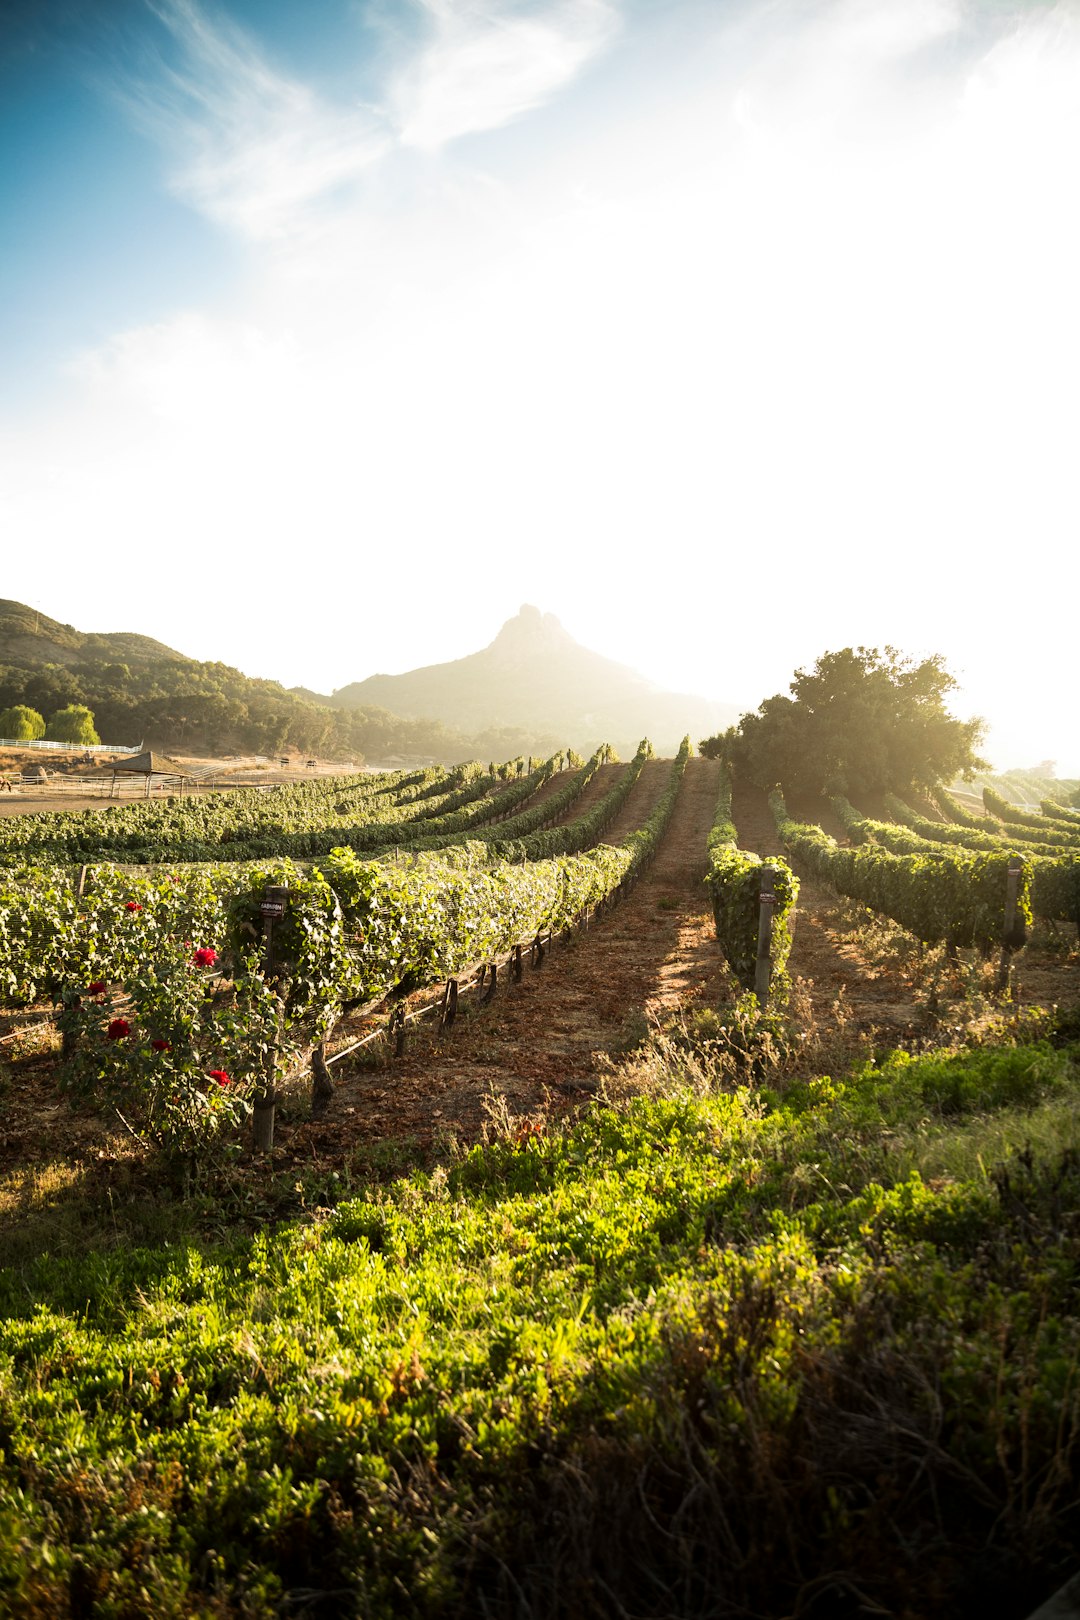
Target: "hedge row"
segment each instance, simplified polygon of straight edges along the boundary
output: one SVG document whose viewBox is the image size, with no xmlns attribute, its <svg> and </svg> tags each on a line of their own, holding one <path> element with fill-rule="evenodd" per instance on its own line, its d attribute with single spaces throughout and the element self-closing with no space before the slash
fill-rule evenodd
<svg viewBox="0 0 1080 1620">
<path fill-rule="evenodd" d="M 983 790 L 983 800 L 988 812 L 1003 822 L 1018 836 L 1023 836 L 1019 829 L 1027 829 L 1038 834 L 1040 841 L 1058 845 L 1080 847 L 1080 827 L 1053 824 L 1043 813 L 1019 809 L 987 785 Z"/>
<path fill-rule="evenodd" d="M 182 913 L 164 916 L 141 906 L 129 913 L 131 938 L 143 948 L 124 959 L 125 973 L 67 982 L 62 988 L 68 1081 L 99 1105 L 113 1104 L 144 1135 L 193 1161 L 211 1149 L 240 1117 L 331 1030 L 345 1007 L 411 991 L 464 972 L 547 930 L 562 930 L 614 893 L 650 857 L 670 816 L 690 747 L 685 739 L 661 799 L 646 823 L 620 844 L 528 864 L 474 865 L 427 856 L 405 865 L 362 860 L 351 850 L 337 849 L 308 874 L 283 861 L 261 868 L 233 868 L 234 887 L 218 911 L 219 930 L 193 951 L 177 932 Z M 274 976 L 264 972 L 261 904 L 269 884 L 288 886 L 286 912 L 274 925 Z M 207 998 L 202 973 L 222 957 L 228 983 Z"/>
<path fill-rule="evenodd" d="M 1007 854 L 936 850 L 899 827 L 891 830 L 921 848 L 896 854 L 873 842 L 843 849 L 819 827 L 796 823 L 788 815 L 781 791 L 775 788 L 769 799 L 784 846 L 816 875 L 842 893 L 893 919 L 925 942 L 990 949 L 1007 942 L 1012 949 L 1023 945 L 1031 918 L 1031 863 L 1022 862 L 1015 924 L 1009 938 L 1005 940 L 1006 875 L 1011 857 Z M 875 833 L 886 824 L 874 823 Z"/>
<path fill-rule="evenodd" d="M 745 988 L 753 988 L 756 972 L 761 886 L 761 856 L 739 849 L 731 809 L 731 777 L 727 763 L 721 762 L 720 787 L 714 819 L 707 843 L 708 868 L 705 880 L 709 890 L 718 940 L 732 973 Z M 771 856 L 768 863 L 774 871 L 773 892 L 772 960 L 774 975 L 784 972 L 792 943 L 792 914 L 800 885 L 785 859 Z"/>
<path fill-rule="evenodd" d="M 902 844 L 906 852 L 913 851 L 916 839 L 919 848 L 931 848 L 936 844 L 946 843 L 971 849 L 990 850 L 1020 857 L 1031 870 L 1031 904 L 1035 915 L 1053 921 L 1073 921 L 1080 932 L 1080 851 L 1064 851 L 1049 845 L 1025 844 L 1022 840 L 969 828 L 937 823 L 919 817 L 901 802 L 889 798 L 889 809 L 901 812 L 906 827 L 892 827 L 887 824 L 863 822 L 863 832 L 897 852 Z"/>
</svg>

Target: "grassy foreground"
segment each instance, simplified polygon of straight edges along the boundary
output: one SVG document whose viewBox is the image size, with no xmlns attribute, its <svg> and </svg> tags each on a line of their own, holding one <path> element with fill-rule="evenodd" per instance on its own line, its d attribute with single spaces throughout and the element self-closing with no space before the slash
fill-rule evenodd
<svg viewBox="0 0 1080 1620">
<path fill-rule="evenodd" d="M 724 1091 L 709 1040 L 666 1051 L 663 1095 L 594 1111 L 568 1131 L 503 1140 L 341 1204 L 333 1213 L 229 1243 L 96 1247 L 74 1258 L 40 1257 L 0 1271 L 0 1612 L 6 1615 L 647 1617 L 1024 1615 L 1076 1568 L 1080 1402 L 1080 1045 L 1004 1041 L 954 1052 L 884 1056 L 848 1075 Z"/>
</svg>

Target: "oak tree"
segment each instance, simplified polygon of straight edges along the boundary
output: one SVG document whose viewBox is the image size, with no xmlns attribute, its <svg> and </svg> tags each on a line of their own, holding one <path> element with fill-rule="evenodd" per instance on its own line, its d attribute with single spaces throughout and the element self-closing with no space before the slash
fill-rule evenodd
<svg viewBox="0 0 1080 1620">
<path fill-rule="evenodd" d="M 987 765 L 976 753 L 986 728 L 982 719 L 960 720 L 948 712 L 945 699 L 958 685 L 939 654 L 914 662 L 889 645 L 882 649 L 861 647 L 822 654 L 811 671 L 797 669 L 787 694 L 770 697 L 721 738 L 723 751 L 735 768 L 763 787 L 779 783 L 793 791 L 865 794 L 889 789 L 899 794 L 972 773 Z"/>
</svg>

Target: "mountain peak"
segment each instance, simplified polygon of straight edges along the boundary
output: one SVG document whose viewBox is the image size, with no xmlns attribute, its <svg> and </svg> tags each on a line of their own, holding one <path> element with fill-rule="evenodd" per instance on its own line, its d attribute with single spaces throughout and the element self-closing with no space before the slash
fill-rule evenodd
<svg viewBox="0 0 1080 1620">
<path fill-rule="evenodd" d="M 563 628 L 555 614 L 543 613 L 533 604 L 522 604 L 517 615 L 505 622 L 489 647 L 490 651 L 517 656 L 524 652 L 572 648 L 577 645 Z"/>
<path fill-rule="evenodd" d="M 674 752 L 683 734 L 706 735 L 739 716 L 735 707 L 659 690 L 640 674 L 582 646 L 563 627 L 557 617 L 527 602 L 504 624 L 488 647 L 445 664 L 422 667 L 396 676 L 378 675 L 336 691 L 333 700 L 339 706 L 377 706 L 406 717 L 425 717 L 475 734 L 500 728 L 515 728 L 587 748 L 608 740 L 622 751 L 634 748 L 641 735 L 648 735 L 659 750 Z"/>
</svg>

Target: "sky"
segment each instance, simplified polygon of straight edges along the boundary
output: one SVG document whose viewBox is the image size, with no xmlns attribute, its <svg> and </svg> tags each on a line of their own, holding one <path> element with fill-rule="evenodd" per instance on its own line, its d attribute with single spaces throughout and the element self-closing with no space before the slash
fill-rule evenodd
<svg viewBox="0 0 1080 1620">
<path fill-rule="evenodd" d="M 86 631 L 139 630 L 189 654 L 320 691 L 465 655 L 487 644 L 524 601 L 556 615 L 574 638 L 657 682 L 752 709 L 827 651 L 858 645 L 942 656 L 957 681 L 953 711 L 989 721 L 986 753 L 999 768 L 1056 760 L 1059 776 L 1080 776 L 1076 695 L 1080 408 L 1080 0 L 94 0 L 8 0 L 0 26 L 0 592 Z"/>
</svg>

